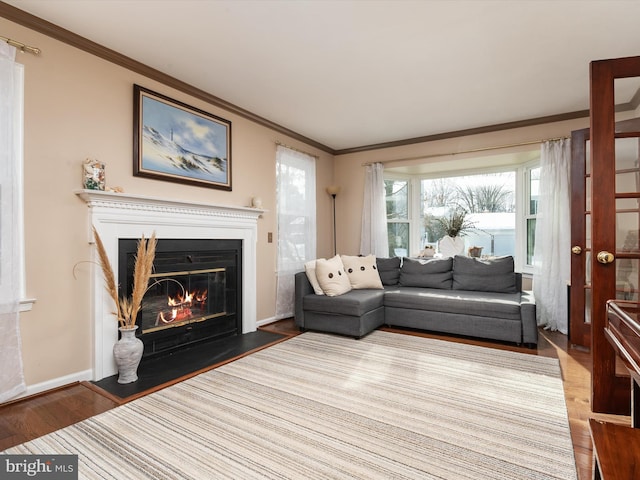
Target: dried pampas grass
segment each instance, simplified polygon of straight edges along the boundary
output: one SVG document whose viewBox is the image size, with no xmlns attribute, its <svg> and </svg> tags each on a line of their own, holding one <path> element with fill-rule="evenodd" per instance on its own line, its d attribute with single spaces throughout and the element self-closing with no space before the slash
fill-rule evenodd
<svg viewBox="0 0 640 480">
<path fill-rule="evenodd" d="M 133 292 L 131 298 L 124 297 L 119 298 L 117 286 L 115 282 L 115 276 L 102 241 L 94 226 L 93 231 L 96 242 L 100 263 L 105 281 L 106 285 L 106 289 L 116 305 L 116 312 L 113 312 L 117 317 L 120 327 L 125 328 L 134 328 L 137 316 L 141 306 L 142 299 L 148 288 L 148 283 L 152 272 L 157 242 L 154 231 L 149 241 L 145 240 L 144 234 L 138 242 L 134 268 L 134 279 Z"/>
</svg>

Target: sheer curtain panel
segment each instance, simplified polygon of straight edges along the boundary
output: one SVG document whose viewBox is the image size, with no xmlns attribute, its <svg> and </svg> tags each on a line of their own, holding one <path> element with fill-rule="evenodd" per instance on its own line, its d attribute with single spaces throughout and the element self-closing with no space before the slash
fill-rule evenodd
<svg viewBox="0 0 640 480">
<path fill-rule="evenodd" d="M 362 221 L 360 254 L 365 255 L 373 254 L 377 257 L 389 257 L 387 226 L 384 179 L 384 167 L 382 163 L 376 163 L 371 165 L 366 165 Z"/>
<path fill-rule="evenodd" d="M 23 93 L 23 66 L 14 61 L 16 48 L 0 42 L 0 209 L 0 366 L 0 403 L 8 400 L 24 392 L 26 388 L 24 380 L 19 323 L 19 305 L 21 290 L 21 281 L 20 214 L 21 210 L 20 191 L 22 157 Z"/>
<path fill-rule="evenodd" d="M 538 325 L 567 334 L 568 328 L 567 286 L 570 279 L 570 166 L 571 152 L 569 139 L 562 139 L 542 143 L 541 149 L 541 164 L 539 202 L 535 233 L 533 290 L 535 295 Z"/>
<path fill-rule="evenodd" d="M 294 308 L 294 274 L 304 270 L 304 262 L 316 259 L 316 196 L 315 157 L 283 146 L 278 145 L 276 154 L 277 196 L 277 221 L 278 225 L 277 248 L 276 319 L 292 317 Z"/>
</svg>

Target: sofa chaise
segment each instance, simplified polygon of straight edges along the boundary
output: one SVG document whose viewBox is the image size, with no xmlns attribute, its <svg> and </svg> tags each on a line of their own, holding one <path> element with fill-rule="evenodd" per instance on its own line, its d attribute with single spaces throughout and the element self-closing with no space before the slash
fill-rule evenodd
<svg viewBox="0 0 640 480">
<path fill-rule="evenodd" d="M 403 327 L 522 344 L 534 347 L 538 340 L 535 305 L 532 292 L 522 290 L 522 275 L 514 270 L 513 257 L 507 256 L 484 260 L 462 256 L 450 258 L 423 260 L 408 258 L 377 258 L 373 267 L 380 280 L 380 288 L 353 288 L 343 293 L 331 295 L 324 294 L 311 282 L 309 273 L 300 272 L 295 275 L 295 323 L 302 330 L 314 330 L 351 336 L 359 338 L 383 325 Z"/>
</svg>

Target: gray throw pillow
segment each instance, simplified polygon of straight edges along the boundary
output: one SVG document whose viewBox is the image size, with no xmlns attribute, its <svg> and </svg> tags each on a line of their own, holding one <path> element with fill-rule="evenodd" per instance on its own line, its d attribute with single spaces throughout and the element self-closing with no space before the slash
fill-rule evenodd
<svg viewBox="0 0 640 480">
<path fill-rule="evenodd" d="M 380 278 L 384 286 L 388 286 L 397 285 L 400 277 L 400 257 L 392 257 L 390 258 L 376 258 L 376 264 Z"/>
<path fill-rule="evenodd" d="M 453 289 L 505 293 L 513 293 L 517 292 L 516 283 L 516 276 L 514 272 L 514 261 L 512 256 L 506 256 L 483 260 L 476 258 L 460 256 L 455 256 L 453 260 Z"/>
<path fill-rule="evenodd" d="M 425 260 L 419 260 L 408 258 L 404 258 L 400 272 L 400 284 L 404 286 L 444 289 L 452 289 L 452 269 L 453 260 L 449 258 Z"/>
</svg>

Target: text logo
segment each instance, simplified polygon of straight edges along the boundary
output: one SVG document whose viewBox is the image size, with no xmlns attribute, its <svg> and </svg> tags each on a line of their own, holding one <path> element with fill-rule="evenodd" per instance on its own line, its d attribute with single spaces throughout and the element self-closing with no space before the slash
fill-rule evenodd
<svg viewBox="0 0 640 480">
<path fill-rule="evenodd" d="M 0 480 L 38 479 L 59 480 L 78 480 L 78 455 L 4 455 L 0 457 Z"/>
</svg>

